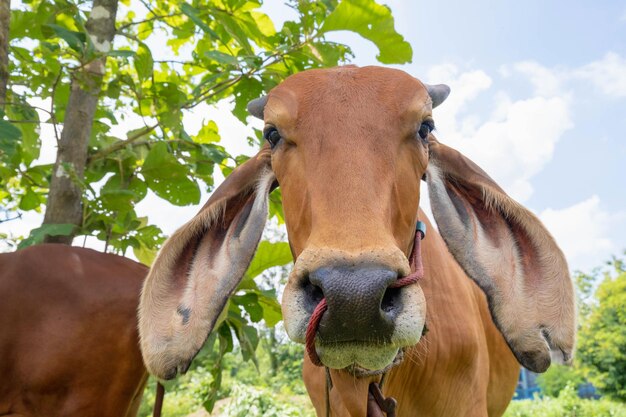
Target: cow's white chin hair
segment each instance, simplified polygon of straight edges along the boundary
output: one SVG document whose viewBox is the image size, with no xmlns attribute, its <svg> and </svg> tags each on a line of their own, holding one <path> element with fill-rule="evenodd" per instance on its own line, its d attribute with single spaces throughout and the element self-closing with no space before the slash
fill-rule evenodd
<svg viewBox="0 0 626 417">
<path fill-rule="evenodd" d="M 359 341 L 320 343 L 319 337 L 316 343 L 316 349 L 324 365 L 336 369 L 342 369 L 354 364 L 369 370 L 380 370 L 390 365 L 401 348 L 417 344 L 421 337 L 425 321 L 426 305 L 423 293 L 419 285 L 413 285 L 404 289 L 401 296 L 401 305 L 406 306 L 396 318 L 394 331 L 389 342 L 384 344 Z M 284 291 L 282 306 L 285 328 L 288 335 L 294 342 L 305 343 L 305 333 L 311 315 L 305 310 L 302 293 L 294 291 Z"/>
<path fill-rule="evenodd" d="M 364 345 L 363 343 L 345 342 L 324 346 L 316 343 L 316 348 L 319 356 L 324 365 L 330 368 L 341 369 L 354 365 L 358 366 L 365 369 L 375 371 L 384 369 L 392 363 L 398 353 L 399 348 L 391 345 Z"/>
</svg>

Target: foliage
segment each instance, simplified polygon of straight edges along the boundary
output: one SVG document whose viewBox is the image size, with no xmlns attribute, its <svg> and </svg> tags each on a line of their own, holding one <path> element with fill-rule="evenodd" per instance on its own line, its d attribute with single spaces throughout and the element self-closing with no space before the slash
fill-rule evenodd
<svg viewBox="0 0 626 417">
<path fill-rule="evenodd" d="M 281 404 L 292 404 L 296 400 L 298 404 L 297 410 L 303 414 L 285 414 L 289 415 L 309 415 L 306 410 L 311 410 L 310 400 L 306 397 L 301 375 L 303 355 L 303 347 L 292 342 L 285 337 L 279 337 L 276 348 L 279 366 L 276 373 L 272 371 L 272 357 L 266 341 L 269 333 L 267 329 L 260 332 L 262 341 L 259 345 L 256 364 L 243 359 L 240 348 L 236 346 L 233 351 L 225 354 L 220 362 L 223 378 L 217 392 L 213 393 L 213 363 L 218 357 L 217 352 L 204 348 L 200 358 L 194 361 L 193 367 L 187 374 L 172 382 L 168 382 L 164 414 L 171 417 L 184 416 L 202 407 L 209 397 L 214 398 L 216 415 L 238 415 L 236 414 L 224 414 L 223 405 L 234 399 L 235 403 L 229 409 L 232 413 L 253 403 L 262 410 L 279 410 L 287 412 Z M 145 392 L 139 417 L 151 415 L 155 389 L 154 382 L 151 382 Z M 252 392 L 247 397 L 261 393 L 267 400 L 260 404 L 252 398 L 241 399 L 242 391 Z"/>
<path fill-rule="evenodd" d="M 389 9 L 385 6 L 375 4 L 367 0 L 342 1 L 335 10 L 325 20 L 321 29 L 324 32 L 336 30 L 352 30 L 375 43 L 379 48 L 380 54 L 376 57 L 380 62 L 389 64 L 394 63 L 407 63 L 411 61 L 412 55 L 412 49 L 409 43 L 405 42 L 401 35 L 393 31 L 393 18 Z"/>
<path fill-rule="evenodd" d="M 304 352 L 303 346 L 293 343 L 284 335 L 276 337 L 278 332 L 274 329 L 268 329 L 264 334 L 262 341 L 264 341 L 263 350 L 268 352 L 270 363 L 270 372 L 264 375 L 265 384 L 277 391 L 287 394 L 305 394 L 305 390 L 302 382 L 302 371 Z"/>
<path fill-rule="evenodd" d="M 254 387 L 238 384 L 233 387 L 231 401 L 225 408 L 221 414 L 225 417 L 307 417 L 313 417 L 314 413 L 310 410 L 304 410 L 287 401 L 280 399 L 268 389 L 259 389 Z"/>
<path fill-rule="evenodd" d="M 569 385 L 576 388 L 584 382 L 584 377 L 579 369 L 574 367 L 554 364 L 544 373 L 537 376 L 537 382 L 543 394 L 552 397 L 558 397 L 562 390 L 566 388 Z"/>
<path fill-rule="evenodd" d="M 592 382 L 604 393 L 626 402 L 626 265 L 623 259 L 614 258 L 609 264 L 609 268 L 601 272 L 604 276 L 595 293 L 596 303 L 590 306 L 588 317 L 580 329 L 579 335 L 578 358 L 586 369 Z"/>
<path fill-rule="evenodd" d="M 105 68 L 104 83 L 93 126 L 85 178 L 73 178 L 83 190 L 84 214 L 79 234 L 94 236 L 106 242 L 113 251 L 124 252 L 131 247 L 143 261 L 149 262 L 164 239 L 160 228 L 137 216 L 135 206 L 151 191 L 173 205 L 199 204 L 201 189 L 212 191 L 215 167 L 226 173 L 245 158 L 233 157 L 225 151 L 217 124 L 211 120 L 204 120 L 198 132 L 189 131 L 184 122 L 199 104 L 213 105 L 222 100 L 232 101 L 234 115 L 245 122 L 247 102 L 269 90 L 288 75 L 310 68 L 346 63 L 352 55 L 349 46 L 325 40 L 327 33 L 337 30 L 353 31 L 373 41 L 379 49 L 381 61 L 391 63 L 408 62 L 411 58 L 411 48 L 395 30 L 389 9 L 370 0 L 345 0 L 337 8 L 337 0 L 290 2 L 298 17 L 285 23 L 279 31 L 260 7 L 262 2 L 242 0 L 195 0 L 188 3 L 169 0 L 123 0 L 117 19 L 117 34 Z M 42 124 L 51 125 L 58 141 L 68 103 L 70 81 L 80 69 L 100 57 L 85 29 L 89 5 L 76 0 L 30 0 L 11 10 L 10 68 L 8 104 L 0 119 L 0 205 L 12 211 L 41 211 L 46 200 L 52 166 L 37 164 L 41 143 L 39 136 Z M 37 110 L 47 115 L 40 121 Z M 249 141 L 259 142 L 258 134 Z M 373 11 L 363 16 L 363 10 Z M 139 128 L 124 128 L 139 124 Z"/>
<path fill-rule="evenodd" d="M 49 235 L 53 236 L 58 235 L 65 235 L 71 232 L 74 226 L 71 224 L 53 224 L 45 225 L 45 224 L 40 227 L 31 230 L 30 236 L 19 243 L 17 248 L 19 249 L 35 244 L 43 242 L 44 235 Z"/>
<path fill-rule="evenodd" d="M 558 398 L 545 397 L 540 399 L 516 401 L 511 402 L 503 417 L 626 417 L 626 405 L 605 399 L 597 400 L 582 399 L 577 396 L 576 390 L 573 385 L 569 385 L 562 390 Z"/>
<path fill-rule="evenodd" d="M 185 384 L 179 384 L 177 388 L 180 390 L 172 390 L 171 384 L 168 384 L 162 410 L 162 415 L 169 417 L 181 417 L 189 415 L 201 407 L 201 403 L 194 396 L 190 394 L 189 385 Z M 150 378 L 143 395 L 142 402 L 137 414 L 138 417 L 148 417 L 152 416 L 156 390 L 156 381 Z"/>
</svg>

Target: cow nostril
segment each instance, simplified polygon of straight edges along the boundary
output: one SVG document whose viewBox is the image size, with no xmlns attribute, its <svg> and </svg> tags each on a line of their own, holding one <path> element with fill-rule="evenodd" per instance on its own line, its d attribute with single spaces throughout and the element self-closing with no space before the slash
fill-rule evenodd
<svg viewBox="0 0 626 417">
<path fill-rule="evenodd" d="M 303 283 L 304 300 L 304 304 L 306 309 L 309 313 L 313 312 L 319 303 L 324 297 L 323 291 L 320 287 L 316 285 L 311 282 L 308 276 L 307 276 Z"/>
<path fill-rule="evenodd" d="M 391 313 L 397 310 L 400 306 L 400 292 L 403 288 L 387 288 L 381 302 L 381 310 L 386 313 Z"/>
</svg>

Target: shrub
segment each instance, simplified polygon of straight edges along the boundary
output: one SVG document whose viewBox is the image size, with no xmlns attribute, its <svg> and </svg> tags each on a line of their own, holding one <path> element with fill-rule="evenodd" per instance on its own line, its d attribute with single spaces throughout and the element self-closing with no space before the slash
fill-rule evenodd
<svg viewBox="0 0 626 417">
<path fill-rule="evenodd" d="M 512 402 L 503 417 L 626 417 L 626 405 L 622 403 L 614 402 L 607 399 L 596 400 L 580 399 L 577 395 L 575 387 L 571 383 L 563 389 L 557 398 L 546 397 L 541 399 L 516 401 Z"/>
<path fill-rule="evenodd" d="M 313 417 L 314 414 L 310 406 L 306 406 L 302 404 L 299 406 L 294 404 L 293 398 L 287 398 L 274 395 L 270 390 L 239 384 L 232 386 L 230 403 L 226 406 L 221 414 L 224 417 Z"/>
<path fill-rule="evenodd" d="M 537 382 L 542 391 L 543 394 L 553 397 L 558 397 L 561 391 L 569 384 L 576 388 L 584 382 L 584 378 L 579 370 L 570 366 L 556 365 L 552 365 L 547 372 L 540 374 L 537 378 Z"/>
<path fill-rule="evenodd" d="M 578 357 L 581 363 L 588 368 L 591 380 L 603 393 L 626 402 L 626 262 L 622 259 L 615 258 L 610 264 L 611 268 L 603 272 L 604 278 L 595 292 L 596 303 L 590 306 L 589 313 L 579 333 Z"/>
</svg>

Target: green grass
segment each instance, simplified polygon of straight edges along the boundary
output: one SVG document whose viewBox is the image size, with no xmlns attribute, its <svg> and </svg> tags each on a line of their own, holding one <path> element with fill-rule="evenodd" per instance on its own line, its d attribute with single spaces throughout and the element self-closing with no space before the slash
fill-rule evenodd
<svg viewBox="0 0 626 417">
<path fill-rule="evenodd" d="M 609 400 L 605 398 L 599 400 L 581 399 L 577 397 L 574 389 L 570 387 L 566 387 L 557 398 L 546 397 L 541 399 L 514 401 L 509 405 L 504 417 L 626 417 L 626 404 Z"/>
</svg>

